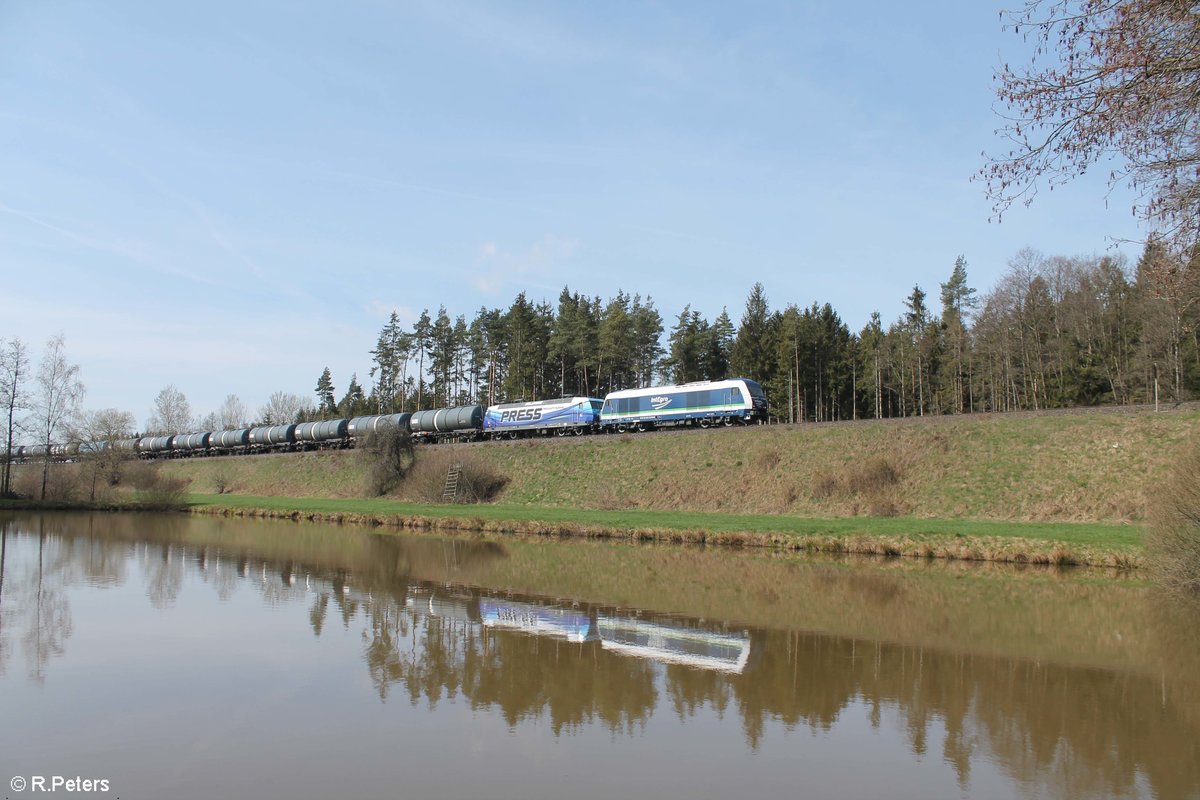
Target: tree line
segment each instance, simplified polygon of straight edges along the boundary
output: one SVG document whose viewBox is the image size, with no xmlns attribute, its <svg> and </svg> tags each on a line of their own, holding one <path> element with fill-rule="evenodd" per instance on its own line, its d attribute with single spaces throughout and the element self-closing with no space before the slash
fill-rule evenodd
<svg viewBox="0 0 1200 800">
<path fill-rule="evenodd" d="M 966 258 L 959 256 L 933 300 L 921 286 L 914 286 L 898 319 L 885 326 L 877 311 L 860 330 L 853 332 L 829 303 L 772 309 L 762 284 L 753 285 L 737 325 L 725 307 L 711 320 L 688 304 L 667 329 L 653 299 L 619 291 L 608 300 L 563 289 L 555 306 L 520 293 L 507 308 L 481 308 L 471 317 L 424 311 L 410 328 L 393 312 L 376 339 L 366 387 L 354 374 L 340 398 L 328 366 L 318 378 L 314 401 L 277 390 L 255 415 L 232 393 L 216 411 L 197 419 L 180 389 L 168 385 L 157 396 L 142 433 L 165 434 L 453 406 L 582 395 L 600 397 L 616 389 L 737 377 L 756 379 L 767 392 L 772 416 L 781 421 L 824 421 L 1042 409 L 1107 404 L 1178 402 L 1200 393 L 1200 254 L 1182 259 L 1163 243 L 1151 240 L 1132 269 L 1118 256 L 1062 257 L 1021 250 L 990 292 L 981 294 L 969 284 Z M 20 434 L 47 446 L 60 440 L 111 441 L 136 435 L 134 415 L 116 409 L 82 412 L 79 368 L 67 361 L 62 336 L 49 339 L 39 369 L 31 369 L 29 346 L 19 338 L 0 340 L 0 427 L 6 455 L 0 493 L 11 492 L 8 462 Z"/>
<path fill-rule="evenodd" d="M 619 292 L 608 301 L 563 289 L 555 306 L 519 294 L 508 308 L 480 308 L 472 318 L 424 311 L 410 328 L 393 312 L 373 347 L 368 389 L 353 375 L 340 400 L 328 366 L 316 382 L 317 403 L 304 419 L 582 395 L 600 397 L 616 389 L 737 377 L 753 378 L 766 389 L 773 416 L 783 421 L 822 421 L 1180 401 L 1200 390 L 1200 259 L 1180 260 L 1158 241 L 1149 243 L 1132 271 L 1120 256 L 1047 257 L 1028 249 L 1016 254 L 994 289 L 982 295 L 969 284 L 966 258 L 959 256 L 933 298 L 919 285 L 905 298 L 902 315 L 886 326 L 877 311 L 859 331 L 852 331 L 830 303 L 772 309 L 762 284 L 752 287 L 737 326 L 725 308 L 713 319 L 686 305 L 667 331 L 652 299 Z"/>
</svg>

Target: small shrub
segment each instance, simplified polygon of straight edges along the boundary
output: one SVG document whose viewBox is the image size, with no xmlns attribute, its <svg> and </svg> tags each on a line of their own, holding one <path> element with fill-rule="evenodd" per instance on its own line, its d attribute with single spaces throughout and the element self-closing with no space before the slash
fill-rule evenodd
<svg viewBox="0 0 1200 800">
<path fill-rule="evenodd" d="M 1146 534 L 1146 544 L 1148 561 L 1159 581 L 1169 588 L 1192 594 L 1200 594 L 1200 446 L 1196 446 L 1177 463 L 1173 474 L 1152 498 L 1150 505 L 1150 522 Z"/>
<path fill-rule="evenodd" d="M 761 471 L 770 471 L 775 469 L 779 464 L 781 460 L 781 454 L 779 450 L 773 448 L 758 452 L 752 460 L 752 464 L 755 469 Z"/>
<path fill-rule="evenodd" d="M 158 510 L 176 510 L 186 506 L 186 492 L 191 479 L 163 475 L 154 463 L 142 462 L 137 465 L 137 469 L 127 471 L 126 478 L 136 491 L 138 505 L 144 508 Z"/>
<path fill-rule="evenodd" d="M 164 475 L 160 475 L 154 486 L 144 489 L 138 496 L 138 505 L 151 509 L 170 511 L 181 509 L 187 505 L 187 487 L 192 481 L 186 477 L 176 477 Z"/>
<path fill-rule="evenodd" d="M 453 463 L 461 463 L 462 469 L 458 495 L 454 502 L 488 502 L 495 499 L 510 480 L 499 473 L 488 463 L 472 456 L 455 453 L 422 451 L 420 456 L 409 471 L 401 486 L 401 491 L 408 499 L 431 503 L 442 502 L 448 470 Z"/>
<path fill-rule="evenodd" d="M 509 479 L 495 470 L 490 464 L 476 460 L 472 458 L 462 460 L 462 475 L 458 502 L 489 502 L 496 498 L 507 484 Z"/>
<path fill-rule="evenodd" d="M 823 472 L 819 472 L 814 476 L 812 490 L 813 498 L 819 500 L 828 499 L 838 493 L 839 487 L 838 480 L 833 475 Z"/>
<path fill-rule="evenodd" d="M 870 499 L 867 505 L 868 515 L 874 517 L 895 517 L 900 514 L 900 510 L 896 502 L 889 497 L 882 496 L 878 496 Z"/>
<path fill-rule="evenodd" d="M 870 494 L 882 491 L 895 485 L 899 480 L 899 474 L 896 468 L 885 458 L 876 456 L 870 459 L 859 468 L 850 472 L 846 483 L 850 492 L 858 494 Z"/>
<path fill-rule="evenodd" d="M 380 496 L 392 490 L 402 481 L 415 462 L 415 454 L 412 438 L 408 430 L 395 426 L 388 426 L 367 436 L 365 441 L 359 447 L 359 453 L 366 469 L 366 491 L 371 496 Z"/>
<path fill-rule="evenodd" d="M 121 478 L 121 483 L 137 490 L 142 490 L 155 484 L 158 479 L 157 465 L 150 461 L 143 461 L 139 460 L 128 465 Z"/>
<path fill-rule="evenodd" d="M 219 468 L 213 476 L 213 482 L 214 488 L 218 494 L 224 494 L 230 491 L 230 479 L 227 471 L 223 468 Z"/>
</svg>

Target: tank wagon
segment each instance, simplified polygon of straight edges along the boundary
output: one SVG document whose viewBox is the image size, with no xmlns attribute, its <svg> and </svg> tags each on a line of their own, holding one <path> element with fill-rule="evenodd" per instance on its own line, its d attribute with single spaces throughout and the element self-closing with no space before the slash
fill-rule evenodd
<svg viewBox="0 0 1200 800">
<path fill-rule="evenodd" d="M 297 424 L 294 434 L 295 442 L 307 446 L 315 446 L 322 443 L 345 440 L 348 435 L 349 419 L 337 419 Z"/>
<path fill-rule="evenodd" d="M 136 454 L 142 458 L 175 458 L 202 455 L 226 455 L 277 450 L 297 450 L 350 447 L 356 440 L 388 428 L 400 427 L 410 431 L 417 440 L 425 443 L 444 440 L 473 440 L 480 437 L 483 427 L 483 407 L 478 405 L 418 412 L 362 416 L 351 418 L 282 425 L 271 425 L 198 433 L 183 433 L 170 436 L 152 436 L 116 441 L 113 446 Z M 68 457 L 86 451 L 75 445 L 54 445 L 51 456 Z M 45 448 L 26 447 L 13 451 L 15 460 L 41 455 Z"/>
<path fill-rule="evenodd" d="M 471 441 L 479 438 L 483 424 L 484 410 L 481 405 L 459 407 L 415 412 L 408 420 L 408 428 L 416 441 L 426 443 L 442 440 L 451 441 Z"/>
</svg>

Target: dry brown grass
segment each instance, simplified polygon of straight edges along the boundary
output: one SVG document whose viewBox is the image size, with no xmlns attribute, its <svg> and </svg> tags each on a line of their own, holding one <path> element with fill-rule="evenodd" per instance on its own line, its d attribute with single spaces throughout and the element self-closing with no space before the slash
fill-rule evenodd
<svg viewBox="0 0 1200 800">
<path fill-rule="evenodd" d="M 772 470 L 779 466 L 782 459 L 782 455 L 778 448 L 770 447 L 755 454 L 751 460 L 752 466 L 757 470 L 765 472 Z"/>
<path fill-rule="evenodd" d="M 849 470 L 845 481 L 848 491 L 854 494 L 865 495 L 873 495 L 889 490 L 899 482 L 900 476 L 898 468 L 887 458 L 880 456 L 874 456 L 863 465 Z"/>
<path fill-rule="evenodd" d="M 508 484 L 508 479 L 489 463 L 472 454 L 449 450 L 423 449 L 419 456 L 400 485 L 397 494 L 403 498 L 418 502 L 439 503 L 443 501 L 443 493 L 448 470 L 455 463 L 462 464 L 462 476 L 459 495 L 455 502 L 465 503 L 494 501 Z"/>
<path fill-rule="evenodd" d="M 900 501 L 896 488 L 900 481 L 900 470 L 892 460 L 876 454 L 861 464 L 851 464 L 835 474 L 829 471 L 819 471 L 814 475 L 811 494 L 818 501 L 837 500 L 850 501 L 853 515 L 864 509 L 869 516 L 882 517 L 894 517 L 905 513 L 905 505 Z"/>
</svg>

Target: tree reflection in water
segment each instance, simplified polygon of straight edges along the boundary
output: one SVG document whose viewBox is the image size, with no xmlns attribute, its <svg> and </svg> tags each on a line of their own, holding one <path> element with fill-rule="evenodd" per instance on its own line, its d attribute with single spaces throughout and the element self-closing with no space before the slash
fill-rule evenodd
<svg viewBox="0 0 1200 800">
<path fill-rule="evenodd" d="M 748 749 L 755 750 L 778 728 L 825 734 L 859 708 L 878 730 L 885 716 L 902 720 L 907 749 L 916 757 L 938 757 L 953 769 L 964 791 L 970 786 L 972 765 L 985 757 L 1020 784 L 1067 796 L 1139 794 L 1145 784 L 1156 797 L 1188 796 L 1200 790 L 1200 716 L 1196 704 L 1200 649 L 1195 636 L 1196 609 L 1168 608 L 1144 619 L 1145 634 L 1161 671 L 1102 669 L 1029 657 L 768 627 L 738 626 L 635 609 L 547 599 L 456 581 L 473 564 L 505 561 L 506 551 L 494 542 L 390 537 L 352 537 L 345 531 L 311 539 L 246 541 L 236 526 L 159 528 L 151 533 L 119 518 L 102 533 L 78 529 L 78 519 L 44 517 L 0 524 L 0 669 L 11 655 L 10 630 L 19 629 L 31 678 L 45 680 L 49 661 L 64 654 L 72 628 L 68 590 L 77 585 L 120 585 L 138 574 L 153 608 L 169 609 L 187 583 L 208 584 L 222 602 L 238 591 L 253 590 L 265 605 L 304 612 L 314 637 L 320 638 L 333 618 L 360 634 L 362 658 L 380 701 L 391 702 L 397 690 L 413 705 L 435 710 L 442 702 L 465 702 L 474 710 L 495 710 L 511 728 L 544 720 L 557 737 L 599 725 L 616 735 L 643 732 L 660 709 L 685 723 L 706 713 L 723 719 L 736 710 Z M 748 641 L 742 662 L 724 671 L 665 662 L 605 647 L 603 619 L 650 620 L 652 635 Z M 553 623 L 534 633 L 485 624 L 482 601 L 560 612 L 592 623 L 588 635 L 555 633 Z M 883 616 L 907 589 L 901 579 L 866 579 L 863 601 Z M 670 641 L 641 649 L 641 654 L 661 653 Z"/>
</svg>

